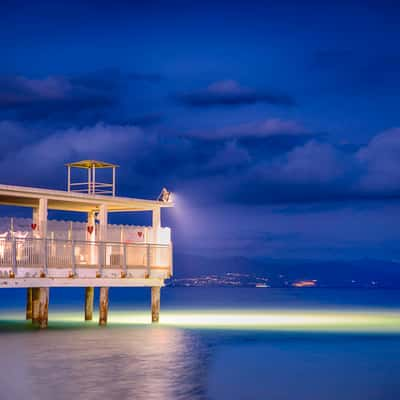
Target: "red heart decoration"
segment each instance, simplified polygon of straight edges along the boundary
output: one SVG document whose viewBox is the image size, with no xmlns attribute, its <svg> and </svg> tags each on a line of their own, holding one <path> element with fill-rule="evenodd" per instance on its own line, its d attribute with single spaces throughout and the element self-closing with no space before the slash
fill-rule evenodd
<svg viewBox="0 0 400 400">
<path fill-rule="evenodd" d="M 35 230 L 37 226 L 37 224 L 36 223 L 32 223 L 31 226 L 32 230 Z"/>
<path fill-rule="evenodd" d="M 141 238 L 143 236 L 143 232 L 139 231 L 140 232 L 137 232 L 138 237 Z"/>
<path fill-rule="evenodd" d="M 93 233 L 94 227 L 92 226 L 88 226 L 87 229 L 88 233 L 91 234 Z"/>
</svg>

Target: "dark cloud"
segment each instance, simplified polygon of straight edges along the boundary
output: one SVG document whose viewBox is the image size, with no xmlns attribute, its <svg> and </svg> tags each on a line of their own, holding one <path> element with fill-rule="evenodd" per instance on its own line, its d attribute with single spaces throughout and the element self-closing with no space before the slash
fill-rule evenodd
<svg viewBox="0 0 400 400">
<path fill-rule="evenodd" d="M 296 147 L 282 156 L 277 156 L 263 162 L 257 161 L 245 173 L 232 179 L 229 189 L 225 191 L 227 200 L 232 202 L 261 204 L 276 203 L 339 202 L 353 200 L 386 200 L 400 197 L 400 163 L 398 159 L 400 148 L 400 129 L 393 129 L 377 135 L 367 144 L 355 152 L 344 151 L 338 146 L 311 140 L 300 146 Z"/>
<path fill-rule="evenodd" d="M 367 171 L 360 183 L 360 188 L 366 192 L 373 192 L 378 195 L 395 196 L 400 196 L 400 128 L 395 128 L 383 132 L 374 137 L 368 144 L 360 149 L 356 155 L 357 159 Z"/>
<path fill-rule="evenodd" d="M 207 142 L 229 142 L 234 141 L 243 148 L 255 159 L 261 159 L 275 155 L 282 154 L 292 149 L 305 143 L 313 138 L 319 136 L 303 126 L 300 122 L 275 118 L 260 120 L 249 122 L 214 129 L 202 130 L 193 130 L 185 133 L 185 137 L 189 138 L 193 140 L 203 141 L 205 146 Z"/>
<path fill-rule="evenodd" d="M 242 174 L 231 181 L 231 187 L 225 192 L 227 201 L 256 204 L 281 203 L 295 203 L 314 202 L 335 201 L 349 196 L 355 174 L 348 174 L 350 161 L 332 145 L 311 140 L 303 145 L 296 147 L 288 152 L 265 160 L 255 160 L 251 167 Z"/>
<path fill-rule="evenodd" d="M 262 138 L 278 136 L 298 136 L 310 134 L 310 131 L 305 128 L 301 123 L 295 121 L 278 119 L 277 117 L 263 120 L 224 127 L 212 130 L 200 131 L 191 131 L 186 134 L 188 136 L 212 140 L 240 139 L 251 138 Z"/>
<path fill-rule="evenodd" d="M 163 80 L 164 78 L 161 74 L 155 73 L 148 73 L 135 72 L 128 74 L 127 77 L 132 80 L 141 81 L 151 83 L 157 83 Z"/>
<path fill-rule="evenodd" d="M 106 92 L 114 92 L 118 90 L 126 81 L 126 77 L 118 69 L 111 68 L 95 71 L 77 76 L 72 76 L 68 78 L 73 85 L 80 86 L 87 88 L 90 88 L 94 90 Z"/>
<path fill-rule="evenodd" d="M 264 138 L 252 137 L 245 137 L 237 139 L 237 143 L 246 148 L 252 155 L 256 159 L 267 159 L 275 156 L 279 157 L 279 156 L 288 152 L 293 149 L 302 146 L 314 137 L 310 135 L 291 135 L 283 134 Z"/>
<path fill-rule="evenodd" d="M 205 89 L 179 95 L 178 98 L 182 104 L 191 107 L 206 108 L 216 106 L 236 106 L 263 103 L 287 107 L 293 107 L 296 103 L 293 97 L 278 92 L 270 91 L 255 90 L 242 86 L 235 81 L 230 80 L 214 82 Z"/>
<path fill-rule="evenodd" d="M 144 128 L 156 125 L 162 122 L 164 118 L 163 114 L 158 113 L 155 113 L 151 114 L 146 114 L 137 116 L 130 118 L 124 118 L 118 121 L 114 121 L 113 120 L 114 124 L 121 125 L 130 125 L 142 127 Z"/>
<path fill-rule="evenodd" d="M 0 124 L 1 138 L 15 138 L 8 143 L 8 139 L 2 142 L 3 156 L 0 161 L 1 181 L 7 183 L 63 187 L 63 166 L 64 162 L 87 158 L 98 158 L 124 165 L 119 172 L 119 183 L 120 193 L 142 196 L 156 195 L 161 186 L 166 185 L 191 197 L 195 193 L 195 202 L 215 203 L 226 202 L 246 205 L 250 204 L 303 203 L 328 203 L 352 200 L 379 200 L 400 197 L 400 163 L 397 158 L 400 151 L 400 128 L 382 132 L 356 151 L 349 151 L 310 136 L 304 142 L 278 152 L 257 152 L 237 138 L 218 140 L 206 140 L 198 138 L 173 135 L 163 135 L 162 131 L 142 129 L 128 125 L 97 124 L 90 127 L 58 130 L 38 139 L 30 129 L 14 123 L 4 122 Z M 16 162 L 20 169 L 15 174 L 11 168 Z"/>
<path fill-rule="evenodd" d="M 119 121 L 133 125 L 148 126 L 160 122 L 162 116 L 158 113 L 150 113 L 141 115 L 131 118 L 127 117 L 128 113 L 123 100 L 130 99 L 129 81 L 138 81 L 155 82 L 161 80 L 161 75 L 143 73 L 125 74 L 116 69 L 107 69 L 76 76 L 49 76 L 42 78 L 31 78 L 24 76 L 0 76 L 0 118 L 24 121 L 47 121 L 53 123 L 68 123 L 80 126 L 93 125 L 100 121 L 104 121 L 113 124 Z"/>
<path fill-rule="evenodd" d="M 75 128 L 58 130 L 29 143 L 25 143 L 18 148 L 3 148 L 5 155 L 0 163 L 2 170 L 1 177 L 2 183 L 34 184 L 57 187 L 64 186 L 63 173 L 63 165 L 67 162 L 87 158 L 102 159 L 117 163 L 122 160 L 126 163 L 132 155 L 144 152 L 151 145 L 141 130 L 132 126 L 111 126 L 99 123 L 91 127 L 79 129 Z M 16 164 L 20 167 L 14 174 L 11 167 Z M 134 174 L 130 177 L 134 180 Z"/>
<path fill-rule="evenodd" d="M 36 139 L 32 132 L 21 125 L 12 121 L 0 121 L 0 147 L 2 152 L 0 156 L 0 160 L 4 157 L 9 153 L 17 150 L 30 143 Z"/>
<path fill-rule="evenodd" d="M 189 184 L 189 192 L 195 190 L 199 193 L 206 192 L 210 194 L 209 198 L 221 199 L 228 203 L 261 205 L 270 204 L 281 204 L 330 203 L 350 201 L 386 200 L 400 197 L 400 180 L 398 155 L 400 147 L 400 129 L 393 129 L 376 136 L 366 145 L 355 151 L 344 150 L 340 147 L 312 139 L 285 152 L 273 154 L 238 151 L 247 149 L 237 141 L 229 161 L 224 159 L 225 168 L 217 170 L 218 175 L 212 177 L 201 177 L 193 178 L 194 182 Z M 231 167 L 237 159 L 236 169 Z"/>
<path fill-rule="evenodd" d="M 116 105 L 118 100 L 116 85 L 110 79 L 106 80 L 102 79 L 98 76 L 73 78 L 60 76 L 51 76 L 39 79 L 34 79 L 21 76 L 0 77 L 0 111 L 11 117 L 22 120 L 42 120 L 56 117 L 60 118 L 87 112 L 94 112 L 100 109 L 105 109 L 110 108 Z"/>
<path fill-rule="evenodd" d="M 113 103 L 114 99 L 110 94 L 105 92 L 110 88 L 102 85 L 98 85 L 95 80 L 75 79 L 64 77 L 51 76 L 43 79 L 31 79 L 22 76 L 0 77 L 0 109 L 21 109 L 39 105 L 49 106 L 53 104 L 56 107 L 67 107 L 76 104 L 77 107 L 92 107 L 107 106 Z"/>
</svg>

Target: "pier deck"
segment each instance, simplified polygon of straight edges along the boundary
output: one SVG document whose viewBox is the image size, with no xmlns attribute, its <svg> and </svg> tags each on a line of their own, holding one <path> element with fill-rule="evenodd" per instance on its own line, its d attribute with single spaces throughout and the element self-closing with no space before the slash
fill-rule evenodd
<svg viewBox="0 0 400 400">
<path fill-rule="evenodd" d="M 0 185 L 0 205 L 7 206 L 27 207 L 32 209 L 32 219 L 8 218 L 0 218 L 0 289 L 11 288 L 27 288 L 27 318 L 39 323 L 42 328 L 47 328 L 49 296 L 49 287 L 86 287 L 85 310 L 85 318 L 90 320 L 93 313 L 93 287 L 100 287 L 100 325 L 105 325 L 107 321 L 109 287 L 151 287 L 152 321 L 158 322 L 160 298 L 160 289 L 164 284 L 164 280 L 172 276 L 173 255 L 170 229 L 161 227 L 161 208 L 174 206 L 169 199 L 169 193 L 164 188 L 161 200 L 147 200 L 115 196 L 115 165 L 89 160 L 68 165 L 68 191 L 5 185 Z M 118 212 L 152 212 L 152 226 L 111 225 L 108 222 L 108 214 Z M 86 193 L 71 191 L 75 184 L 70 182 L 71 169 L 74 165 L 88 170 L 87 189 Z M 48 220 L 48 210 L 59 210 L 69 213 L 79 212 L 86 214 L 86 222 Z M 111 184 L 100 183 L 95 181 L 96 168 L 112 168 L 113 180 Z M 103 195 L 105 186 L 112 188 L 111 195 Z"/>
</svg>

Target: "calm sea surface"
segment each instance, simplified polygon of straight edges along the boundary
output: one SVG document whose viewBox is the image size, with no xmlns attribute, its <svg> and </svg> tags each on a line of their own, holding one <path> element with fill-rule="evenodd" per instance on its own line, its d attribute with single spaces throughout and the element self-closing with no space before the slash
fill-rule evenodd
<svg viewBox="0 0 400 400">
<path fill-rule="evenodd" d="M 238 289 L 164 288 L 162 292 L 161 320 L 159 325 L 149 325 L 149 291 L 142 289 L 110 289 L 110 325 L 103 329 L 95 323 L 82 322 L 83 289 L 51 289 L 48 331 L 38 331 L 24 321 L 25 292 L 21 290 L 0 290 L 0 399 L 139 399 L 332 399 L 373 400 L 400 399 L 400 291 L 361 290 L 279 289 Z"/>
</svg>

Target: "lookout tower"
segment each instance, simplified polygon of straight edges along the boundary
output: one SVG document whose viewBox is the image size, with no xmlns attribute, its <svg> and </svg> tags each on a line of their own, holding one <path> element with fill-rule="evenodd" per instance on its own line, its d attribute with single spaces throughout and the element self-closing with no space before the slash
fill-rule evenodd
<svg viewBox="0 0 400 400">
<path fill-rule="evenodd" d="M 118 165 L 96 160 L 83 160 L 66 164 L 67 170 L 67 192 L 77 192 L 90 194 L 94 195 L 98 194 L 103 195 L 110 195 L 115 196 L 115 192 L 116 170 L 119 166 Z M 102 182 L 96 181 L 96 170 L 100 169 L 102 170 L 106 169 L 111 170 L 111 179 L 107 182 Z M 79 181 L 74 177 L 72 176 L 72 172 L 78 169 L 82 170 L 87 170 L 87 180 L 83 181 Z"/>
</svg>

